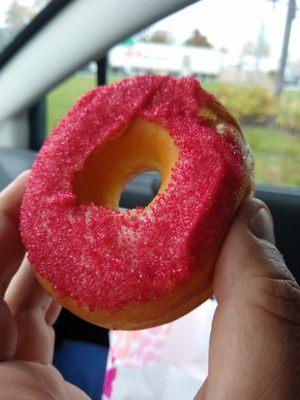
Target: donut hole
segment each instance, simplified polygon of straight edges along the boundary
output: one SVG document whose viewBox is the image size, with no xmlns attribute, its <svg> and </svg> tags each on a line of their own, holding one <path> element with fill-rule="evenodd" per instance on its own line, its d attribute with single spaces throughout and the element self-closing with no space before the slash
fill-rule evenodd
<svg viewBox="0 0 300 400">
<path fill-rule="evenodd" d="M 165 128 L 157 124 L 139 117 L 135 117 L 127 127 L 102 145 L 93 150 L 88 156 L 82 169 L 76 172 L 72 181 L 73 191 L 76 196 L 76 200 L 77 204 L 91 204 L 104 206 L 114 209 L 118 209 L 122 192 L 128 183 L 135 177 L 147 171 L 155 171 L 161 174 L 161 184 L 158 192 L 161 193 L 165 191 L 171 179 L 172 169 L 175 165 L 179 157 L 179 151 L 173 140 Z M 155 196 L 150 204 L 155 200 Z"/>
<path fill-rule="evenodd" d="M 147 171 L 147 172 L 139 174 L 129 181 L 122 191 L 121 196 L 120 203 L 123 208 L 119 207 L 119 211 L 123 211 L 127 209 L 133 209 L 137 207 L 145 207 L 149 205 L 153 200 L 158 192 L 161 185 L 161 176 L 160 172 L 156 171 Z"/>
</svg>

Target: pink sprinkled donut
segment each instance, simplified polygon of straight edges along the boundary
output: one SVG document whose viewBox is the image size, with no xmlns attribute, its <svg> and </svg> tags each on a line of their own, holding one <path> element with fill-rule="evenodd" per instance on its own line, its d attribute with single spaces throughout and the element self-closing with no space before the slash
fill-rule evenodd
<svg viewBox="0 0 300 400">
<path fill-rule="evenodd" d="M 213 271 L 220 247 L 228 230 L 233 215 L 241 201 L 251 191 L 253 162 L 239 126 L 232 116 L 192 78 L 175 79 L 161 76 L 141 76 L 106 87 L 99 87 L 83 96 L 54 130 L 39 154 L 33 167 L 22 203 L 20 229 L 29 259 L 45 289 L 64 306 L 79 316 L 98 325 L 115 329 L 140 329 L 165 323 L 175 319 L 190 311 L 210 296 Z M 158 194 L 147 207 L 124 211 L 118 210 L 121 192 L 128 181 L 137 174 L 151 170 L 160 171 L 162 183 Z"/>
</svg>

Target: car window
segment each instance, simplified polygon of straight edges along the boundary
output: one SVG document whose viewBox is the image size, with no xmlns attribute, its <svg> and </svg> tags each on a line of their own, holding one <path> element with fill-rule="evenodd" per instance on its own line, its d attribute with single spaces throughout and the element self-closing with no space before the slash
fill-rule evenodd
<svg viewBox="0 0 300 400">
<path fill-rule="evenodd" d="M 255 156 L 255 179 L 257 183 L 300 187 L 300 53 L 299 49 L 300 27 L 300 12 L 296 13 L 291 31 L 287 63 L 284 82 L 284 89 L 279 97 L 275 95 L 277 80 L 287 9 L 287 2 L 281 1 L 254 0 L 246 3 L 238 0 L 228 0 L 224 2 L 210 0 L 197 3 L 164 19 L 118 44 L 107 53 L 107 83 L 112 83 L 139 74 L 169 74 L 176 77 L 195 75 L 206 89 L 217 95 L 219 99 L 241 123 L 245 135 L 250 144 Z M 47 97 L 48 111 L 48 133 L 81 94 L 96 85 L 94 70 L 90 67 L 77 73 L 51 92 Z"/>
<path fill-rule="evenodd" d="M 108 54 L 108 82 L 118 81 L 124 77 L 147 73 L 170 74 L 174 76 L 196 76 L 205 88 L 215 94 L 219 99 L 241 123 L 243 131 L 253 150 L 255 157 L 255 182 L 279 185 L 300 186 L 300 53 L 299 49 L 300 27 L 300 11 L 296 12 L 291 31 L 284 83 L 284 89 L 279 97 L 275 95 L 280 57 L 288 2 L 259 0 L 244 3 L 237 0 L 229 0 L 222 2 L 212 0 L 199 2 L 165 19 L 114 47 Z"/>
<path fill-rule="evenodd" d="M 51 0 L 0 0 L 0 54 L 14 39 L 32 20 Z"/>
<path fill-rule="evenodd" d="M 62 83 L 49 92 L 46 98 L 46 132 L 48 136 L 57 124 L 66 114 L 78 99 L 81 95 L 97 86 L 96 71 L 97 70 L 96 63 L 92 62 L 82 68 Z"/>
</svg>

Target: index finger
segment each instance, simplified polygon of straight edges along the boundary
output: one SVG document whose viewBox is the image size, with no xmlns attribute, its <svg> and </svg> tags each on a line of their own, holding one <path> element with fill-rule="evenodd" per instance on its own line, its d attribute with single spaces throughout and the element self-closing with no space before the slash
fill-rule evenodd
<svg viewBox="0 0 300 400">
<path fill-rule="evenodd" d="M 29 171 L 26 171 L 20 175 L 6 188 L 0 193 L 0 297 L 4 296 L 7 287 L 12 277 L 17 270 L 24 256 L 25 252 L 19 233 L 18 225 L 19 221 L 19 211 L 22 199 L 25 189 Z"/>
</svg>

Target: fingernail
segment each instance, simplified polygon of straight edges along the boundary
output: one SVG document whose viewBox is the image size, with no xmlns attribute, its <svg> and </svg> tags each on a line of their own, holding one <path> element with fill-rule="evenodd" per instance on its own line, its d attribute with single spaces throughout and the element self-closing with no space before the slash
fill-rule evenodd
<svg viewBox="0 0 300 400">
<path fill-rule="evenodd" d="M 251 219 L 249 224 L 249 228 L 254 235 L 260 239 L 268 240 L 269 241 L 273 243 L 275 243 L 275 239 L 273 226 L 273 222 L 270 213 L 266 210 L 267 209 L 262 207 L 257 210 Z"/>
</svg>

